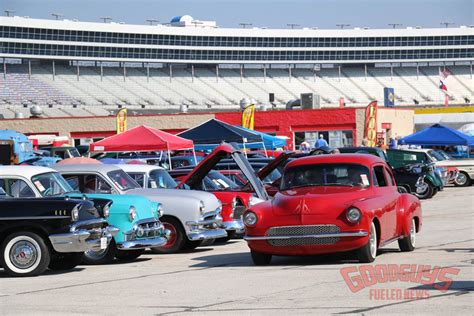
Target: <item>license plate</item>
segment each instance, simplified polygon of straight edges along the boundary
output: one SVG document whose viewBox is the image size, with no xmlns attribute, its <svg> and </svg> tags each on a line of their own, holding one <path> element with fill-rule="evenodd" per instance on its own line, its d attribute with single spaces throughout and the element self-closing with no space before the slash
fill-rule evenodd
<svg viewBox="0 0 474 316">
<path fill-rule="evenodd" d="M 107 244 L 107 239 L 106 237 L 102 237 L 100 241 L 100 248 L 102 249 L 106 249 L 108 245 Z"/>
</svg>

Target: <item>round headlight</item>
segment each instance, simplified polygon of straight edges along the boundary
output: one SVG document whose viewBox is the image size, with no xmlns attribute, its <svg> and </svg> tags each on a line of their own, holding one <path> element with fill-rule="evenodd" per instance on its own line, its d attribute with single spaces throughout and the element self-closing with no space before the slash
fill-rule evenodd
<svg viewBox="0 0 474 316">
<path fill-rule="evenodd" d="M 159 218 L 163 216 L 163 210 L 161 204 L 158 204 L 157 210 L 156 214 L 157 212 L 157 218 Z"/>
<path fill-rule="evenodd" d="M 350 207 L 346 212 L 346 216 L 347 220 L 351 223 L 356 223 L 360 221 L 361 217 L 361 212 L 358 208 L 354 207 Z"/>
<path fill-rule="evenodd" d="M 103 214 L 105 218 L 108 218 L 110 214 L 110 203 L 107 203 L 103 208 Z"/>
<path fill-rule="evenodd" d="M 139 225 L 136 230 L 136 236 L 140 238 L 143 237 L 145 232 L 143 227 Z"/>
<path fill-rule="evenodd" d="M 78 205 L 77 205 L 72 209 L 71 214 L 71 218 L 73 222 L 77 221 L 79 217 L 79 210 L 80 206 Z"/>
<path fill-rule="evenodd" d="M 254 212 L 248 211 L 244 216 L 243 220 L 246 226 L 252 226 L 256 225 L 257 221 L 258 221 L 258 217 L 257 216 Z"/>
<path fill-rule="evenodd" d="M 199 204 L 199 210 L 201 214 L 204 214 L 205 210 L 205 206 L 203 201 L 201 200 Z"/>
<path fill-rule="evenodd" d="M 136 215 L 137 217 L 136 208 L 134 206 L 130 206 L 129 211 L 128 218 L 129 216 L 129 220 L 131 223 L 134 219 L 135 221 Z"/>
</svg>

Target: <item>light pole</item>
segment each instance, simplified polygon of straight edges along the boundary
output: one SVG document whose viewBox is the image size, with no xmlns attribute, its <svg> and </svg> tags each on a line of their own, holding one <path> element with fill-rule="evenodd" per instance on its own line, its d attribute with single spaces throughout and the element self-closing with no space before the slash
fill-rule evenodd
<svg viewBox="0 0 474 316">
<path fill-rule="evenodd" d="M 248 26 L 252 26 L 252 23 L 244 22 L 242 22 L 238 24 L 243 28 L 246 28 Z"/>
<path fill-rule="evenodd" d="M 289 23 L 286 25 L 292 29 L 295 29 L 293 28 L 297 27 L 301 25 L 293 23 Z"/>
<path fill-rule="evenodd" d="M 396 23 L 390 23 L 387 25 L 392 26 L 393 29 L 398 28 L 396 27 L 401 26 L 404 24 Z"/>
<path fill-rule="evenodd" d="M 60 17 L 63 17 L 63 14 L 59 13 L 52 13 L 51 15 L 55 17 L 56 20 L 59 20 Z"/>
<path fill-rule="evenodd" d="M 337 24 L 335 25 L 341 29 L 344 29 L 344 27 L 347 27 L 351 25 L 349 24 Z"/>
<path fill-rule="evenodd" d="M 111 21 L 112 19 L 112 17 L 104 16 L 106 17 L 100 17 L 100 19 L 101 19 L 105 22 L 103 23 L 107 23 L 107 21 Z"/>
<path fill-rule="evenodd" d="M 445 28 L 448 28 L 450 24 L 451 25 L 453 25 L 456 23 L 450 22 L 442 22 L 439 24 L 444 25 L 445 25 Z"/>
<path fill-rule="evenodd" d="M 16 11 L 7 9 L 3 11 L 5 12 L 7 17 L 13 16 L 13 13 Z"/>
<path fill-rule="evenodd" d="M 160 21 L 156 19 L 148 19 L 145 21 L 149 22 L 150 25 L 153 25 L 153 23 L 157 23 Z"/>
</svg>

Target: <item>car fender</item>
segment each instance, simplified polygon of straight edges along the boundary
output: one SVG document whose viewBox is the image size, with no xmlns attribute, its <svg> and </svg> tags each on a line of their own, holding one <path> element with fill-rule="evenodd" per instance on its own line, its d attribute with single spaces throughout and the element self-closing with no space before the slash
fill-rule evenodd
<svg viewBox="0 0 474 316">
<path fill-rule="evenodd" d="M 399 236 L 408 236 L 410 232 L 411 222 L 414 217 L 418 218 L 417 225 L 417 232 L 421 231 L 422 221 L 422 217 L 421 204 L 419 199 L 415 196 L 411 194 L 401 194 L 399 200 L 397 212 L 397 231 Z"/>
</svg>

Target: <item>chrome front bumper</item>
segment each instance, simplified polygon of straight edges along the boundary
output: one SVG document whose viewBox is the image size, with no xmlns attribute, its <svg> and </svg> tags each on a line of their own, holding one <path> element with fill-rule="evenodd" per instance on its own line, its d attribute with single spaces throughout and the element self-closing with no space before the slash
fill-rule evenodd
<svg viewBox="0 0 474 316">
<path fill-rule="evenodd" d="M 117 249 L 120 250 L 124 251 L 131 250 L 138 250 L 142 249 L 158 247 L 162 246 L 166 244 L 168 240 L 168 238 L 164 237 L 157 237 L 155 238 L 147 239 L 143 239 L 131 241 L 129 241 L 119 244 L 117 244 Z"/>
<path fill-rule="evenodd" d="M 224 229 L 227 231 L 234 231 L 239 234 L 243 233 L 244 231 L 244 225 L 242 220 L 239 220 L 235 219 L 237 220 L 223 222 Z"/>
<path fill-rule="evenodd" d="M 299 235 L 293 235 L 271 236 L 244 236 L 244 240 L 250 241 L 255 240 L 286 240 L 291 239 L 314 238 L 324 238 L 355 237 L 364 237 L 369 235 L 367 231 L 363 230 L 359 230 L 361 231 L 342 233 L 329 233 L 321 234 Z"/>
<path fill-rule="evenodd" d="M 211 229 L 209 230 L 203 229 L 199 230 L 195 230 L 187 232 L 187 236 L 190 241 L 206 240 L 211 239 L 215 239 L 220 238 L 227 237 L 227 233 L 226 230 L 222 229 Z"/>
<path fill-rule="evenodd" d="M 60 253 L 83 252 L 90 250 L 94 250 L 97 251 L 101 249 L 101 244 L 102 238 L 106 238 L 108 247 L 114 235 L 116 235 L 120 230 L 116 227 L 110 225 L 104 228 L 81 229 L 80 227 L 94 225 L 101 225 L 107 221 L 104 219 L 97 219 L 95 220 L 84 221 L 76 223 L 72 226 L 69 233 L 57 234 L 50 235 L 49 239 L 55 251 Z"/>
<path fill-rule="evenodd" d="M 212 239 L 226 237 L 227 233 L 225 229 L 222 229 L 225 227 L 222 221 L 222 217 L 220 214 L 220 209 L 216 210 L 216 211 L 203 214 L 199 220 L 195 221 L 189 221 L 184 224 L 189 227 L 189 231 L 187 231 L 187 235 L 189 240 L 194 241 Z"/>
</svg>

